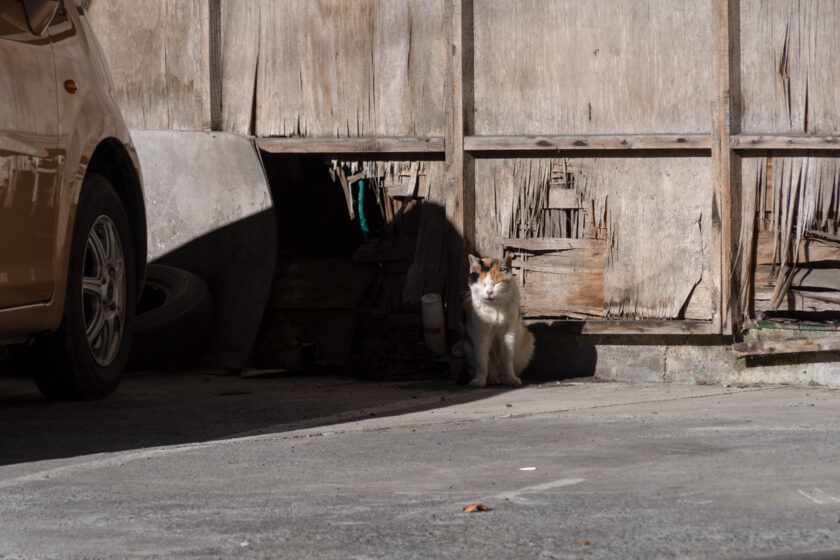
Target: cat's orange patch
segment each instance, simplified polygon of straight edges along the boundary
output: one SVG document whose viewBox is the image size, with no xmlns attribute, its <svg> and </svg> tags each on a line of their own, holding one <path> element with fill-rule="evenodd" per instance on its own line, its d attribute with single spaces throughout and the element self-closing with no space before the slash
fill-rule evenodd
<svg viewBox="0 0 840 560">
<path fill-rule="evenodd" d="M 483 281 L 488 275 L 494 283 L 500 283 L 509 281 L 508 277 L 501 269 L 501 262 L 492 258 L 484 258 L 480 260 L 481 270 L 478 277 L 479 281 Z"/>
</svg>

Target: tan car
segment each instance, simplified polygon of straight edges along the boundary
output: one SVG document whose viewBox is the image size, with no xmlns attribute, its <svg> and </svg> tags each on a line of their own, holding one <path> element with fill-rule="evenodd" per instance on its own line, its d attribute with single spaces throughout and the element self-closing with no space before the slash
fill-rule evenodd
<svg viewBox="0 0 840 560">
<path fill-rule="evenodd" d="M 100 398 L 112 392 L 119 384 L 128 359 L 135 305 L 145 272 L 146 242 L 145 212 L 137 157 L 115 99 L 108 69 L 80 5 L 73 0 L 0 0 L 0 233 L 0 344 L 24 346 L 26 362 L 43 394 L 52 400 Z"/>
</svg>

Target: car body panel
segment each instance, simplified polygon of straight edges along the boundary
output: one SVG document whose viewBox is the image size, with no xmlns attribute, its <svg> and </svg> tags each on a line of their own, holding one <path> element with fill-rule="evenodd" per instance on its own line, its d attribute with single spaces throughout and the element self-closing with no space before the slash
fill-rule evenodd
<svg viewBox="0 0 840 560">
<path fill-rule="evenodd" d="M 55 283 L 56 195 L 63 158 L 58 148 L 57 101 L 55 87 L 46 87 L 42 76 L 54 74 L 54 61 L 49 39 L 37 36 L 19 25 L 23 6 L 14 1 L 2 0 L 0 4 L 0 75 L 15 78 L 0 80 L 0 241 L 0 309 L 48 300 L 52 297 Z"/>
<path fill-rule="evenodd" d="M 125 155 L 123 165 L 129 166 L 137 180 L 136 195 L 143 210 L 139 163 L 129 133 L 117 105 L 107 67 L 81 9 L 71 0 L 65 0 L 64 9 L 56 13 L 44 37 L 40 38 L 52 52 L 49 63 L 54 65 L 53 112 L 52 128 L 45 127 L 46 133 L 37 136 L 44 139 L 40 154 L 46 151 L 56 162 L 55 187 L 47 194 L 39 194 L 39 199 L 45 206 L 52 204 L 52 217 L 49 248 L 51 281 L 49 291 L 41 288 L 34 297 L 20 298 L 10 305 L 8 296 L 0 295 L 0 338 L 55 329 L 60 325 L 64 307 L 68 262 L 76 208 L 87 168 L 96 149 L 106 143 L 117 145 Z M 33 233 L 29 231 L 16 250 L 24 257 L 32 258 Z M 0 148 L 19 137 L 8 134 L 0 127 Z M 9 232 L 0 227 L 0 246 L 8 246 Z M 145 218 L 142 218 L 142 247 L 145 255 Z M 18 62 L 9 69 L 15 74 L 24 71 Z M 16 74 L 10 82 L 33 81 Z M 9 48 L 9 43 L 0 41 L 0 51 Z M 0 10 L 4 4 L 20 0 L 0 0 Z M 0 276 L 0 294 L 5 290 Z M 69 80 L 75 88 L 64 87 Z M 51 102 L 37 98 L 46 106 Z M 4 256 L 0 256 L 0 269 L 4 262 Z M 0 61 L 4 60 L 5 53 L 0 52 Z M 4 95 L 0 104 L 8 103 Z"/>
</svg>

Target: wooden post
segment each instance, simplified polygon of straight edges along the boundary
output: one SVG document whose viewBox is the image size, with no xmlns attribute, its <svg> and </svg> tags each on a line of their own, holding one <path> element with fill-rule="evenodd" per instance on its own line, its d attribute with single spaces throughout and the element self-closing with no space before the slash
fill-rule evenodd
<svg viewBox="0 0 840 560">
<path fill-rule="evenodd" d="M 714 183 L 712 208 L 713 244 L 719 256 L 713 256 L 714 298 L 716 308 L 713 312 L 713 329 L 724 334 L 731 334 L 739 329 L 741 320 L 736 257 L 741 219 L 740 168 L 740 158 L 730 146 L 730 137 L 740 132 L 740 108 L 741 98 L 740 75 L 740 0 L 714 0 L 717 43 L 716 55 L 714 116 L 712 135 L 712 159 Z"/>
<path fill-rule="evenodd" d="M 449 253 L 445 300 L 447 307 L 446 316 L 449 329 L 457 326 L 460 293 L 465 290 L 468 269 L 466 253 L 474 248 L 475 228 L 475 162 L 472 155 L 464 151 L 464 137 L 474 132 L 474 105 L 473 0 L 447 0 L 445 19 L 449 24 L 449 40 L 447 44 L 447 71 L 445 83 L 446 114 L 445 145 L 445 156 L 446 216 L 450 232 L 448 247 Z"/>
</svg>

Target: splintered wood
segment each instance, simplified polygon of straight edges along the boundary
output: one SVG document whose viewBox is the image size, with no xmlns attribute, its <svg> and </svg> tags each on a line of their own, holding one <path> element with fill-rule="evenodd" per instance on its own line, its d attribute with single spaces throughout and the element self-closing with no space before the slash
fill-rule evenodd
<svg viewBox="0 0 840 560">
<path fill-rule="evenodd" d="M 840 245 L 837 234 L 840 211 L 840 160 L 837 153 L 802 152 L 794 155 L 770 151 L 742 158 L 742 228 L 739 245 L 742 313 L 749 318 L 779 311 L 819 312 L 840 310 Z M 741 56 L 742 60 L 743 130 L 744 134 L 794 134 L 811 135 L 836 133 L 840 128 L 840 90 L 837 86 L 840 61 L 835 55 L 840 47 L 840 15 L 835 2 L 818 0 L 796 2 L 767 0 L 741 3 Z"/>
<path fill-rule="evenodd" d="M 478 248 L 482 254 L 499 255 L 504 248 L 518 256 L 514 264 L 523 285 L 523 308 L 527 316 L 607 317 L 709 319 L 712 311 L 710 300 L 710 161 L 706 158 L 608 158 L 604 159 L 583 158 L 571 160 L 482 160 L 477 170 Z"/>
</svg>

